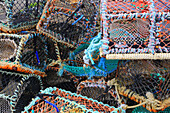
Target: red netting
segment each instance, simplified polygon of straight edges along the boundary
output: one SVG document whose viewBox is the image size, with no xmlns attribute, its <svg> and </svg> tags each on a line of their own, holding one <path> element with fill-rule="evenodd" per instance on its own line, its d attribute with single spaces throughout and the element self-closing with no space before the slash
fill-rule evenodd
<svg viewBox="0 0 170 113">
<path fill-rule="evenodd" d="M 91 99 L 81 95 L 77 95 L 76 93 L 72 93 L 68 91 L 60 89 L 53 87 L 55 88 L 48 88 L 41 92 L 43 96 L 43 94 L 44 94 L 43 98 L 48 101 L 48 102 L 45 103 L 44 101 L 40 100 L 37 98 L 35 98 L 35 101 L 32 101 L 29 106 L 25 107 L 25 109 L 24 113 L 29 111 L 30 113 L 31 111 L 35 113 L 36 112 L 53 112 L 57 110 L 55 109 L 54 108 L 55 105 L 59 110 L 61 112 L 63 112 L 63 110 L 69 111 L 69 107 L 70 105 L 73 109 L 74 106 L 78 108 L 80 107 L 81 108 L 87 112 L 92 113 L 96 111 L 101 112 L 110 112 L 114 111 L 120 113 L 124 113 L 124 110 L 120 108 L 116 108 L 113 106 L 109 106 L 108 104 L 104 104 L 101 102 L 99 102 L 96 100 Z M 45 96 L 45 94 L 49 94 L 49 96 Z M 50 102 L 51 105 L 50 106 L 49 103 Z M 53 98 L 54 97 L 56 98 Z M 52 105 L 53 104 L 53 107 Z"/>
<path fill-rule="evenodd" d="M 155 8 L 157 12 L 169 12 L 170 10 L 170 4 L 169 0 L 154 0 Z"/>
<path fill-rule="evenodd" d="M 162 52 L 166 52 L 166 53 L 170 51 L 169 49 L 170 47 L 170 19 L 168 17 L 166 18 L 165 19 L 158 16 L 156 19 L 157 19 L 157 24 L 156 22 L 157 28 L 157 33 L 156 37 L 157 43 L 156 49 L 157 47 L 157 51 Z"/>
<path fill-rule="evenodd" d="M 125 1 L 123 0 L 106 0 L 106 3 L 105 4 L 107 8 L 107 14 L 112 14 L 127 13 L 140 13 L 149 11 L 149 8 L 150 2 L 145 0 L 135 0 L 137 1 L 129 0 Z"/>
<path fill-rule="evenodd" d="M 143 1 L 145 0 L 130 1 L 114 0 L 116 1 L 110 0 L 105 0 L 107 1 L 102 0 L 101 3 L 101 9 L 102 27 L 103 39 L 107 40 L 109 41 L 108 45 L 108 49 L 103 47 L 103 50 L 109 51 L 104 53 L 104 54 L 117 53 L 115 54 L 121 53 L 119 54 L 125 53 L 123 54 L 132 53 L 154 53 L 152 54 L 159 53 L 169 53 L 169 8 L 168 4 L 166 0 L 162 1 L 160 0 L 156 1 Z M 160 11 L 164 11 L 161 14 Z M 103 44 L 106 45 L 108 44 Z"/>
</svg>

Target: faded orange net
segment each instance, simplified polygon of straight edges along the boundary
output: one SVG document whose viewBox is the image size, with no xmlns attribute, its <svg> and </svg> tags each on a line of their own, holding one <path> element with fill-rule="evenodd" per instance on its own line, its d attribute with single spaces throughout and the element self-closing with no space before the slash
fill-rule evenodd
<svg viewBox="0 0 170 113">
<path fill-rule="evenodd" d="M 156 48 L 158 52 L 166 52 L 166 53 L 170 51 L 170 18 L 166 17 L 165 19 L 158 16 L 156 19 L 157 19 L 156 28 L 157 26 L 157 31 L 156 38 L 157 44 Z"/>
<path fill-rule="evenodd" d="M 117 54 L 138 53 L 153 53 L 151 54 L 160 53 L 169 53 L 169 8 L 169 4 L 167 0 L 152 0 L 148 1 L 142 0 L 129 0 L 125 1 L 119 0 L 101 0 L 101 10 L 102 26 L 101 30 L 103 34 L 103 39 L 109 41 L 109 43 L 105 43 L 103 44 L 109 47 L 107 48 L 104 46 L 102 47 L 103 51 L 101 51 L 103 55 L 106 54 Z M 158 58 L 159 59 L 165 59 L 164 57 Z M 161 55 L 168 55 L 166 54 L 158 54 Z M 150 59 L 154 59 L 154 57 L 152 58 L 148 58 Z M 137 58 L 132 58 L 135 59 Z"/>
<path fill-rule="evenodd" d="M 149 11 L 149 4 L 151 4 L 147 1 L 143 0 L 135 0 L 137 1 L 129 0 L 125 0 L 127 1 L 121 0 L 106 0 L 107 4 L 107 7 L 108 11 L 107 9 L 108 14 L 112 14 L 127 13 L 131 13 L 129 12 L 138 13 L 145 12 Z"/>
<path fill-rule="evenodd" d="M 61 112 L 65 112 L 70 110 L 70 107 L 68 106 L 72 106 L 72 108 L 75 106 L 78 110 L 78 108 L 81 108 L 80 111 L 84 111 L 83 110 L 87 112 L 92 113 L 96 111 L 101 112 L 110 112 L 115 111 L 120 113 L 124 113 L 124 110 L 121 108 L 116 108 L 113 106 L 109 106 L 108 104 L 104 104 L 101 102 L 99 102 L 96 100 L 91 99 L 81 95 L 77 95 L 76 93 L 72 93 L 69 91 L 64 90 L 53 87 L 55 88 L 52 88 L 50 87 L 41 92 L 41 94 L 51 94 L 55 96 L 51 97 L 52 96 L 46 97 L 44 96 L 42 97 L 46 99 L 46 101 L 50 102 L 51 105 L 46 105 L 48 104 L 44 102 L 38 98 L 37 98 L 31 102 L 29 106 L 25 107 L 25 109 L 24 113 L 28 112 L 28 111 L 33 113 L 42 112 L 49 112 L 56 111 L 58 109 Z M 77 109 L 73 109 L 71 109 L 75 111 Z M 54 105 L 55 107 L 56 109 L 54 109 Z M 55 98 L 53 97 L 56 96 Z M 52 105 L 53 103 L 53 107 Z"/>
<path fill-rule="evenodd" d="M 155 6 L 156 11 L 159 12 L 169 12 L 170 10 L 170 4 L 169 0 L 154 0 Z"/>
</svg>

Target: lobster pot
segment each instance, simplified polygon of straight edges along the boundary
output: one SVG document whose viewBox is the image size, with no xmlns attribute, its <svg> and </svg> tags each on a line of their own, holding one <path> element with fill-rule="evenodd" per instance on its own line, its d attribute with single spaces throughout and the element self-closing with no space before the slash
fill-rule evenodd
<svg viewBox="0 0 170 113">
<path fill-rule="evenodd" d="M 86 80 L 81 82 L 80 82 L 77 88 L 77 94 L 82 94 L 80 95 L 87 96 L 89 98 L 91 98 L 99 101 L 112 106 L 116 106 L 117 104 L 116 105 L 116 100 L 107 92 L 107 88 L 106 84 L 101 81 L 97 80 L 99 81 Z"/>
<path fill-rule="evenodd" d="M 11 63 L 20 65 L 25 67 L 30 68 L 34 70 L 38 70 L 44 72 L 42 71 L 46 68 L 46 64 L 48 55 L 47 44 L 46 45 L 47 40 L 46 37 L 44 37 L 40 35 L 33 32 L 25 35 L 10 34 L 6 34 L 4 33 L 0 34 L 0 45 L 1 49 L 0 56 L 0 60 L 7 61 L 11 62 Z"/>
<path fill-rule="evenodd" d="M 117 80 L 121 87 L 124 87 L 124 89 L 121 89 L 118 91 L 123 92 L 121 91 L 126 92 L 126 94 L 122 93 L 120 94 L 138 103 L 140 102 L 136 99 L 132 98 L 132 93 L 139 96 L 144 97 L 157 99 L 159 101 L 163 104 L 168 105 L 163 107 L 165 109 L 167 107 L 169 107 L 169 94 L 170 94 L 169 90 L 170 86 L 168 84 L 170 83 L 169 81 L 170 79 L 169 60 L 130 60 L 126 61 L 120 61 L 117 72 Z M 146 106 L 144 106 L 147 110 L 156 112 L 157 111 L 162 110 L 164 109 L 159 109 L 155 110 L 156 109 L 151 110 L 146 103 Z M 140 99 L 138 100 L 142 101 L 144 100 Z"/>
<path fill-rule="evenodd" d="M 30 67 L 41 70 L 42 72 L 45 69 L 46 65 L 47 57 L 48 53 L 46 41 L 46 37 L 44 37 L 38 34 L 34 33 L 31 34 L 28 34 L 27 38 L 26 38 L 23 43 L 22 41 L 21 48 L 21 53 L 18 55 L 20 55 L 18 59 L 18 62 L 22 65 L 27 67 L 31 66 Z"/>
<path fill-rule="evenodd" d="M 0 53 L 0 60 L 7 60 L 13 62 L 16 60 L 17 52 L 18 48 L 22 38 L 26 37 L 26 35 L 18 35 L 12 34 L 14 35 L 10 34 L 7 34 L 3 33 L 1 34 L 0 35 L 0 50 L 1 48 Z"/>
<path fill-rule="evenodd" d="M 73 102 L 73 101 L 68 100 L 70 99 L 61 98 L 63 97 L 58 97 L 54 98 L 53 96 L 45 97 L 46 96 L 42 97 L 51 103 L 53 103 L 55 106 L 56 104 L 56 106 L 60 112 L 61 113 L 68 113 L 72 112 L 81 113 L 88 111 L 87 110 L 84 106 L 78 105 L 78 104 Z M 44 101 L 42 101 L 42 99 L 38 97 L 36 97 L 35 100 L 32 101 L 29 105 L 30 106 L 27 106 L 23 109 L 25 110 L 21 112 L 24 113 L 28 113 L 26 112 L 32 113 L 47 112 L 47 113 L 50 112 L 57 112 L 56 108 L 54 106 L 50 105 Z"/>
<path fill-rule="evenodd" d="M 78 44 L 83 42 L 86 43 L 86 41 L 93 37 L 96 32 L 96 28 L 95 27 L 97 23 L 98 15 L 97 15 L 99 10 L 98 9 L 93 0 L 92 1 L 86 0 L 79 1 L 77 0 L 73 1 L 53 0 L 51 1 L 49 0 L 46 5 L 44 9 L 43 13 L 39 22 L 37 26 L 38 31 L 46 35 L 46 36 L 54 38 L 60 42 L 65 44 L 70 47 L 74 48 Z"/>
<path fill-rule="evenodd" d="M 46 1 L 47 0 L 5 0 L 0 2 L 0 27 L 2 31 L 11 33 L 11 32 L 15 33 L 22 30 L 25 30 L 33 28 L 38 21 L 42 13 L 44 5 L 45 5 Z"/>
<path fill-rule="evenodd" d="M 40 95 L 44 95 L 43 97 L 37 98 L 30 103 L 30 105 L 25 107 L 23 112 L 21 113 L 32 112 L 30 113 L 47 112 L 56 112 L 57 110 L 62 113 L 76 112 L 80 113 L 84 112 L 86 113 L 91 112 L 89 113 L 98 112 L 105 112 L 105 113 L 114 111 L 118 111 L 124 113 L 123 109 L 119 108 L 115 108 L 114 106 L 109 106 L 108 104 L 104 104 L 101 102 L 96 101 L 98 100 L 93 100 L 92 98 L 88 98 L 84 96 L 80 95 L 75 94 L 77 93 L 72 93 L 68 91 L 61 89 L 59 89 L 55 87 L 50 87 L 40 92 Z M 71 102 L 75 104 L 73 104 L 69 103 Z M 62 100 L 59 99 L 61 98 Z M 65 101 L 66 100 L 68 101 Z M 80 106 L 77 106 L 78 105 Z M 75 108 L 76 107 L 78 108 Z"/>
<path fill-rule="evenodd" d="M 120 84 L 125 87 L 132 90 L 136 93 L 142 96 L 145 96 L 147 92 L 149 92 L 153 93 L 154 97 L 159 100 L 162 101 L 169 98 L 169 89 L 170 87 L 168 86 L 170 77 L 170 72 L 168 64 L 170 61 L 168 60 L 157 60 L 159 61 L 151 60 L 131 60 L 133 61 L 121 62 L 119 66 L 118 74 L 117 78 L 118 78 Z"/>
<path fill-rule="evenodd" d="M 24 107 L 24 106 L 28 105 L 31 100 L 42 88 L 42 83 L 40 77 L 35 75 L 22 74 L 8 71 L 2 70 L 0 70 L 0 88 L 1 86 L 0 93 L 0 104 L 1 104 L 0 108 L 0 112 L 3 113 L 9 113 L 13 112 L 18 113 L 22 111 Z"/>
<path fill-rule="evenodd" d="M 107 50 L 107 52 L 102 52 L 102 54 L 106 54 L 106 58 L 109 59 L 136 59 L 134 60 L 141 59 L 170 59 L 169 54 L 169 41 L 168 33 L 169 23 L 169 19 L 168 17 L 169 11 L 165 4 L 165 3 L 169 1 L 165 0 L 164 1 L 163 5 L 160 1 L 155 0 L 153 1 L 138 0 L 134 1 L 129 0 L 125 1 L 118 0 L 114 1 L 107 0 L 105 1 L 101 1 L 101 8 L 102 28 L 101 30 L 103 34 L 103 39 L 105 39 L 109 41 L 109 43 L 104 45 L 108 46 L 109 49 L 103 48 L 103 51 Z M 149 15 L 153 15 L 154 16 L 149 16 Z M 157 28 L 156 30 L 154 29 Z"/>
</svg>

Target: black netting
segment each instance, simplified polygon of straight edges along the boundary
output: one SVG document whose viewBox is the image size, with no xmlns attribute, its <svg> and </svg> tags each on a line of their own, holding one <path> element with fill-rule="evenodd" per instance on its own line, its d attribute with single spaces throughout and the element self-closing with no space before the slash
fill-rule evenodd
<svg viewBox="0 0 170 113">
<path fill-rule="evenodd" d="M 4 70 L 0 70 L 0 88 L 1 86 L 0 93 L 1 95 L 5 95 L 6 97 L 7 98 L 2 97 L 0 98 L 4 101 L 1 101 L 1 113 L 7 113 L 4 111 L 8 111 L 10 109 L 14 109 L 16 110 L 15 113 L 19 113 L 19 112 L 23 111 L 25 106 L 28 105 L 32 98 L 34 98 L 40 90 L 41 88 L 41 83 L 40 79 L 37 78 L 33 76 L 27 79 L 26 80 L 24 76 L 28 76 L 30 75 L 26 75 L 22 74 L 23 76 L 21 76 L 21 74 L 15 72 L 12 72 Z M 13 108 L 11 104 L 8 104 L 12 102 L 14 106 L 13 105 Z M 12 99 L 7 97 L 13 97 Z M 6 102 L 5 100 L 6 98 Z M 2 107 L 3 106 L 5 107 Z"/>
<path fill-rule="evenodd" d="M 23 83 L 27 84 L 27 86 L 23 89 L 24 90 L 20 92 L 23 92 L 20 97 L 16 105 L 15 109 L 16 109 L 15 113 L 18 113 L 24 110 L 24 107 L 27 106 L 32 99 L 33 98 L 38 94 L 41 89 L 40 83 L 39 79 L 35 78 L 36 77 L 32 77 L 30 78 Z"/>
<path fill-rule="evenodd" d="M 12 75 L 4 72 L 6 72 L 8 71 L 0 70 L 0 82 L 1 92 L 0 93 L 2 94 L 9 95 L 13 95 L 13 93 L 15 90 L 22 77 L 18 76 L 15 76 L 15 73 L 14 76 L 10 76 Z"/>
<path fill-rule="evenodd" d="M 13 3 L 12 11 L 13 13 L 13 25 L 15 25 L 19 23 L 24 22 L 34 21 L 34 19 L 38 19 L 38 16 L 39 18 L 42 12 L 42 9 L 45 4 L 45 1 L 43 0 L 14 0 Z"/>
<path fill-rule="evenodd" d="M 46 70 L 47 77 L 45 77 L 43 78 L 43 82 L 45 87 L 55 87 L 53 86 L 64 89 L 68 91 L 75 92 L 76 90 L 76 86 L 74 85 L 76 85 L 70 75 L 69 75 L 65 73 L 64 72 L 63 76 L 59 76 L 58 73 L 58 71 L 54 70 L 48 70 L 47 72 Z"/>
<path fill-rule="evenodd" d="M 34 65 L 34 67 L 43 68 L 46 66 L 47 54 L 47 46 L 45 40 L 41 38 L 43 37 L 39 36 L 35 36 L 35 37 L 28 39 L 22 50 L 21 62 L 23 65 L 26 64 L 33 67 Z"/>
<path fill-rule="evenodd" d="M 11 109 L 10 106 L 9 101 L 5 100 L 7 99 L 0 98 L 0 112 L 3 113 L 11 113 Z"/>
<path fill-rule="evenodd" d="M 86 42 L 92 37 L 93 37 L 96 31 L 96 27 L 95 29 L 98 13 L 98 8 L 95 4 L 94 1 L 82 0 L 84 1 L 73 3 L 74 4 L 70 3 L 67 6 L 66 2 L 56 1 L 54 3 L 52 2 L 51 4 L 54 4 L 45 12 L 48 13 L 48 11 L 50 11 L 49 14 L 48 14 L 44 14 L 44 15 L 46 19 L 41 18 L 40 26 L 47 35 L 50 35 L 70 44 L 70 43 L 76 45 L 76 43 L 79 43 Z M 74 1 L 69 1 L 72 2 Z"/>
</svg>

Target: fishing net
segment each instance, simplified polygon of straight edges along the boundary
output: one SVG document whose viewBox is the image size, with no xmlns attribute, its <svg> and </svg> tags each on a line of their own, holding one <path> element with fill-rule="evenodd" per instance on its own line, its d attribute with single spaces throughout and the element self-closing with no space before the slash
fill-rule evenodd
<svg viewBox="0 0 170 113">
<path fill-rule="evenodd" d="M 58 110 L 62 113 L 66 113 L 75 112 L 82 113 L 86 111 L 88 110 L 85 110 L 84 106 L 81 106 L 75 103 L 74 103 L 71 101 L 70 100 L 59 97 L 53 98 L 55 97 L 44 97 L 46 100 L 50 102 L 55 104 L 58 108 Z M 35 98 L 36 102 L 32 103 L 34 102 L 30 103 L 35 105 L 27 111 L 28 110 L 23 111 L 22 113 L 30 112 L 31 113 L 46 112 L 57 112 L 56 108 L 51 105 L 49 105 L 45 102 L 38 98 Z M 42 109 L 39 109 L 40 108 Z"/>
<path fill-rule="evenodd" d="M 115 0 L 117 1 L 108 0 L 106 1 L 102 0 L 101 3 L 101 9 L 102 27 L 103 39 L 109 41 L 109 43 L 102 44 L 108 47 L 102 47 L 101 55 L 105 55 L 103 54 L 108 54 L 106 57 L 109 59 L 169 59 L 168 53 L 169 53 L 169 38 L 167 34 L 168 34 L 169 24 L 168 22 L 169 20 L 167 8 L 165 4 L 163 8 L 164 14 L 159 12 L 162 10 L 156 5 L 160 5 L 157 3 L 163 3 L 160 1 L 146 1 L 142 0 L 132 1 L 123 1 Z M 162 1 L 166 3 L 168 1 Z M 165 35 L 160 35 L 162 33 Z M 148 53 L 153 53 L 151 54 L 146 54 Z M 136 53 L 140 53 L 141 54 L 136 54 Z M 157 28 L 157 30 L 154 29 Z M 159 50 L 161 49 L 162 51 Z M 166 54 L 161 54 L 164 53 Z M 113 55 L 108 55 L 111 54 Z M 121 55 L 124 54 L 126 55 Z"/>
<path fill-rule="evenodd" d="M 11 58 L 15 56 L 16 54 L 16 50 L 17 46 L 15 42 L 7 39 L 1 39 L 0 42 L 0 48 L 4 50 L 1 50 L 1 54 L 0 57 L 2 60 L 6 60 Z"/>
<path fill-rule="evenodd" d="M 46 65 L 48 54 L 47 47 L 45 39 L 45 37 L 43 37 L 35 33 L 25 35 L 9 34 L 2 34 L 4 33 L 0 34 L 1 45 L 1 60 L 0 64 L 1 64 L 0 68 L 3 69 L 12 70 L 27 73 L 31 74 L 32 73 L 44 76 L 45 75 L 44 70 L 45 69 L 47 64 Z"/>
<path fill-rule="evenodd" d="M 154 0 L 154 1 L 156 12 L 169 12 L 170 10 L 169 4 L 170 6 L 170 4 L 168 0 Z"/>
<path fill-rule="evenodd" d="M 37 26 L 37 29 L 41 32 L 50 37 L 54 38 L 59 42 L 63 43 L 70 47 L 74 47 L 76 45 L 80 43 L 85 42 L 94 36 L 95 32 L 96 32 L 95 29 L 97 18 L 98 9 L 94 2 L 95 1 L 82 0 L 82 1 L 77 3 L 77 1 L 73 6 L 73 3 L 67 4 L 70 2 L 55 1 L 55 0 L 51 2 L 49 1 L 48 0 L 47 4 L 44 9 L 44 12 Z"/>
<path fill-rule="evenodd" d="M 169 90 L 168 92 L 169 87 L 169 85 L 168 87 L 170 77 L 169 72 L 170 67 L 165 67 L 166 64 L 169 63 L 169 60 L 165 61 L 151 61 L 145 60 L 147 61 L 142 61 L 138 60 L 140 61 L 130 61 L 123 65 L 123 63 L 121 64 L 119 68 L 118 79 L 119 79 L 121 83 L 120 84 L 127 87 L 131 89 L 138 94 L 143 96 L 147 93 L 145 92 L 150 92 L 154 93 L 155 98 L 161 100 L 167 99 L 169 94 Z M 158 63 L 161 62 L 163 63 Z"/>
<path fill-rule="evenodd" d="M 108 92 L 108 88 L 104 79 L 103 80 L 101 79 L 95 80 L 97 79 L 92 79 L 94 80 L 87 80 L 80 82 L 78 86 L 77 87 L 77 94 L 82 94 L 80 95 L 87 96 L 89 98 L 91 98 L 95 100 L 99 100 L 97 101 L 102 102 L 105 104 L 107 104 L 111 106 L 115 106 L 116 108 L 117 104 L 117 103 L 114 97 L 109 93 Z"/>
<path fill-rule="evenodd" d="M 80 82 L 80 83 L 77 88 L 77 94 L 82 94 L 80 95 L 87 96 L 89 98 L 97 99 L 99 96 L 103 94 L 106 88 L 106 86 L 103 82 L 102 84 L 102 81 L 95 81 L 91 80 L 88 80 L 84 81 Z"/>
<path fill-rule="evenodd" d="M 5 22 L 7 18 L 6 17 L 6 8 L 4 4 L 5 3 L 0 1 L 0 22 Z"/>
<path fill-rule="evenodd" d="M 91 99 L 81 95 L 77 95 L 76 93 L 71 93 L 71 92 L 60 89 L 53 87 L 55 88 L 48 88 L 43 91 L 41 91 L 41 93 L 44 98 L 43 101 L 37 99 L 31 102 L 29 106 L 25 107 L 25 110 L 22 112 L 24 113 L 29 111 L 32 112 L 47 111 L 45 112 L 56 111 L 58 108 L 58 111 L 63 112 L 63 110 L 69 111 L 69 105 L 72 107 L 78 104 L 77 108 L 78 110 L 79 106 L 84 106 L 84 108 L 81 108 L 87 112 L 110 112 L 115 111 L 124 113 L 124 110 L 120 108 L 115 108 L 114 106 L 110 106 L 101 102 L 99 102 L 96 100 Z M 60 100 L 59 98 L 64 99 L 69 101 Z M 74 104 L 70 105 L 70 102 L 70 101 L 74 103 Z M 44 96 L 43 95 L 44 93 Z M 64 107 L 65 106 L 67 107 Z"/>
<path fill-rule="evenodd" d="M 46 71 L 47 76 L 43 78 L 42 78 L 44 86 L 45 87 L 56 87 L 64 89 L 68 91 L 75 92 L 76 92 L 76 83 L 72 80 L 75 80 L 71 77 L 73 76 L 65 72 L 64 72 L 62 76 L 59 76 L 58 71 L 59 70 L 48 69 L 50 70 Z"/>
<path fill-rule="evenodd" d="M 158 100 L 162 103 L 163 106 L 164 107 L 162 109 L 168 107 L 168 105 L 167 101 L 169 98 L 169 88 L 170 88 L 168 84 L 169 84 L 170 76 L 169 71 L 170 73 L 170 68 L 168 64 L 170 60 L 131 60 L 129 61 L 122 61 L 118 67 L 118 71 L 117 76 L 118 83 L 122 88 L 119 89 L 120 93 L 122 89 L 122 92 L 123 96 L 130 98 L 130 99 L 140 103 L 142 99 L 143 98 L 148 97 L 146 98 L 151 98 L 151 97 Z M 153 107 L 143 106 L 146 107 L 148 110 L 153 111 L 155 110 L 155 107 L 151 106 Z M 134 94 L 140 96 L 140 98 L 131 96 Z M 166 105 L 165 107 L 163 103 L 167 103 L 167 107 Z M 155 104 L 159 106 L 156 101 Z M 160 111 L 161 108 L 159 108 Z M 133 99 L 136 98 L 138 99 Z"/>
<path fill-rule="evenodd" d="M 22 47 L 21 52 L 22 52 L 20 58 L 19 56 L 20 61 L 19 61 L 22 65 L 27 66 L 28 64 L 28 66 L 43 70 L 46 66 L 47 59 L 48 53 L 47 48 L 46 41 L 45 37 L 42 36 L 35 33 L 36 34 L 29 34 L 28 38 L 24 40 L 24 41 L 20 47 Z"/>
<path fill-rule="evenodd" d="M 4 70 L 0 70 L 0 98 L 2 101 L 0 102 L 1 106 L 0 108 L 0 112 L 4 113 L 8 112 L 12 112 L 12 111 L 17 113 L 22 111 L 24 108 L 24 106 L 28 105 L 32 98 L 34 98 L 40 90 L 41 88 L 42 90 L 42 82 L 40 77 L 35 75 L 23 74 L 15 72 Z"/>
<path fill-rule="evenodd" d="M 6 60 L 14 62 L 16 59 L 16 55 L 18 47 L 22 37 L 25 37 L 25 35 L 12 35 L 3 33 L 1 34 L 0 35 L 0 50 L 1 48 L 0 53 L 0 60 Z"/>
<path fill-rule="evenodd" d="M 170 29 L 169 31 L 170 27 L 170 19 L 168 15 L 164 18 L 163 17 L 158 15 L 156 19 L 156 39 L 157 43 L 156 47 L 156 51 L 162 53 L 169 53 L 170 49 L 169 46 L 170 48 L 170 37 L 169 39 Z"/>
<path fill-rule="evenodd" d="M 2 31 L 7 32 L 13 32 L 15 33 L 19 31 L 33 28 L 38 21 L 40 17 L 44 6 L 46 2 L 47 1 L 41 0 L 21 0 L 23 1 L 17 0 L 10 0 L 12 1 L 8 1 L 0 2 L 1 17 L 0 22 L 1 22 L 0 27 Z"/>
</svg>

